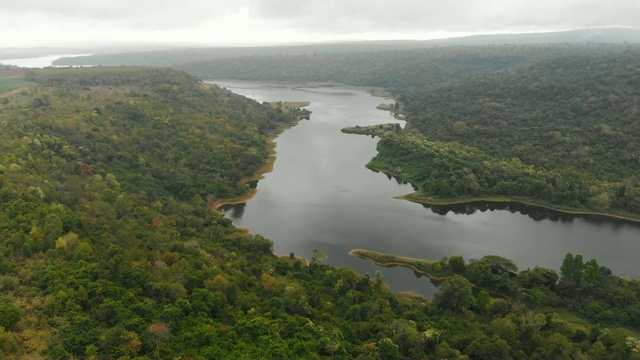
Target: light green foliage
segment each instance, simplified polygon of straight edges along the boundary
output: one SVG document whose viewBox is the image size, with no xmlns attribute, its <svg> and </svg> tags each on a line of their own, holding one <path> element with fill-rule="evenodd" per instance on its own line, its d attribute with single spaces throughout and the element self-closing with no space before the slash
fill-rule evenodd
<svg viewBox="0 0 640 360">
<path fill-rule="evenodd" d="M 435 262 L 432 266 L 433 271 L 437 273 L 441 272 L 443 268 L 440 262 Z"/>
<path fill-rule="evenodd" d="M 25 80 L 23 76 L 3 76 L 2 72 L 0 72 L 0 94 L 17 89 L 23 87 L 35 86 L 36 84 L 34 82 Z M 8 104 L 10 102 L 0 100 L 0 103 L 4 104 Z"/>
<path fill-rule="evenodd" d="M 313 249 L 313 254 L 314 254 L 312 258 L 312 263 L 316 265 L 320 265 L 321 264 L 327 260 L 327 256 L 319 249 L 315 248 L 317 249 Z"/>
<path fill-rule="evenodd" d="M 0 356 L 2 356 L 6 353 L 12 353 L 17 351 L 18 347 L 14 337 L 12 333 L 8 332 L 2 327 L 0 327 Z"/>
</svg>

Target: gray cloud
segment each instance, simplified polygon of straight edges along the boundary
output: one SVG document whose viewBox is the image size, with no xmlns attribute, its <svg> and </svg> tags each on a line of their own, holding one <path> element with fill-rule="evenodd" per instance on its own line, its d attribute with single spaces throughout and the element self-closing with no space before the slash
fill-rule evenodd
<svg viewBox="0 0 640 360">
<path fill-rule="evenodd" d="M 25 14 L 40 18 L 46 18 L 52 22 L 84 22 L 107 23 L 115 27 L 124 27 L 134 29 L 174 29 L 191 28 L 210 20 L 223 17 L 235 12 L 237 8 L 238 1 L 226 0 L 218 1 L 204 0 L 106 0 L 102 1 L 88 0 L 22 0 L 4 2 L 0 3 L 0 13 L 9 14 Z"/>
<path fill-rule="evenodd" d="M 398 31 L 421 31 L 482 32 L 515 29 L 565 28 L 611 26 L 640 27 L 640 2 L 636 0 L 598 1 L 588 0 L 543 0 L 535 1 L 509 0 L 478 0 L 456 1 L 430 0 L 350 0 L 328 0 L 309 2 L 290 0 L 254 0 L 253 5 L 253 15 L 257 18 L 269 19 L 286 27 L 301 28 L 330 33 L 335 32 Z"/>
<path fill-rule="evenodd" d="M 426 38 L 435 33 L 460 34 L 565 30 L 576 28 L 617 26 L 640 28 L 640 0 L 536 0 L 325 0 L 319 1 L 299 0 L 20 0 L 0 2 L 0 31 L 14 35 L 11 41 L 50 41 L 47 37 L 70 40 L 93 39 L 111 37 L 113 41 L 130 40 L 153 40 L 225 42 L 278 42 L 349 38 L 361 39 L 384 36 L 388 38 Z"/>
</svg>

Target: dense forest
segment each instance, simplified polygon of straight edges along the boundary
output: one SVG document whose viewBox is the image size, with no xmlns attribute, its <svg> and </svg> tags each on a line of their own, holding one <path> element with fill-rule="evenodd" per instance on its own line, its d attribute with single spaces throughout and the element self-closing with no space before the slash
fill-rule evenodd
<svg viewBox="0 0 640 360">
<path fill-rule="evenodd" d="M 640 214 L 640 191 L 633 177 L 621 182 L 605 181 L 572 167 L 557 168 L 529 165 L 514 157 L 508 160 L 504 158 L 493 157 L 475 148 L 457 143 L 435 142 L 409 136 L 391 135 L 383 138 L 377 145 L 378 153 L 367 166 L 372 169 L 384 171 L 409 181 L 419 187 L 420 193 L 412 196 L 412 200 L 428 202 L 434 199 L 448 199 L 463 198 L 478 199 L 479 195 L 487 199 L 506 196 L 518 200 L 532 200 L 546 205 L 570 209 L 579 209 L 588 208 L 597 211 L 625 214 Z"/>
<path fill-rule="evenodd" d="M 446 198 L 508 196 L 566 209 L 608 212 L 637 217 L 640 212 L 640 148 L 640 129 L 637 121 L 640 48 L 636 45 L 618 44 L 540 44 L 528 45 L 469 46 L 358 53 L 302 55 L 258 56 L 187 63 L 177 67 L 201 77 L 261 80 L 337 82 L 360 86 L 380 86 L 393 92 L 409 125 L 403 137 L 380 143 L 380 155 L 369 166 L 403 177 L 421 188 L 423 201 Z M 458 158 L 453 162 L 423 151 L 406 158 L 396 155 L 414 146 L 416 137 L 434 142 L 427 147 L 451 148 L 459 144 Z M 401 139 L 408 140 L 403 149 L 392 149 L 390 145 L 399 146 Z"/>
<path fill-rule="evenodd" d="M 380 273 L 373 277 L 323 264 L 325 257 L 318 249 L 308 263 L 292 254 L 280 257 L 273 254 L 272 241 L 237 228 L 210 207 L 216 200 L 248 191 L 241 179 L 251 174 L 267 160 L 270 135 L 300 115 L 297 111 L 285 112 L 206 84 L 192 76 L 164 68 L 119 68 L 29 70 L 25 77 L 39 85 L 0 95 L 0 358 L 101 359 L 322 358 L 403 359 L 639 359 L 640 281 L 615 276 L 596 261 L 568 254 L 558 272 L 540 267 L 521 271 L 510 260 L 492 256 L 466 261 L 457 255 L 433 263 L 431 270 L 441 274 L 439 294 L 430 302 L 416 295 L 390 293 Z M 454 165 L 463 154 L 491 163 L 493 156 L 463 145 L 432 143 L 437 153 L 444 146 Z M 394 134 L 382 140 L 428 148 L 431 142 Z"/>
<path fill-rule="evenodd" d="M 568 55 L 605 54 L 627 51 L 629 46 L 596 44 L 590 45 L 556 44 L 534 45 L 509 45 L 445 47 L 406 50 L 328 54 L 274 55 L 259 55 L 230 59 L 225 58 L 203 61 L 197 61 L 174 65 L 174 67 L 205 79 L 227 79 L 304 82 L 332 82 L 360 86 L 377 86 L 400 92 L 404 89 L 411 88 L 423 89 L 450 83 L 479 74 L 500 72 L 525 65 L 529 65 L 541 60 L 550 59 Z"/>
</svg>

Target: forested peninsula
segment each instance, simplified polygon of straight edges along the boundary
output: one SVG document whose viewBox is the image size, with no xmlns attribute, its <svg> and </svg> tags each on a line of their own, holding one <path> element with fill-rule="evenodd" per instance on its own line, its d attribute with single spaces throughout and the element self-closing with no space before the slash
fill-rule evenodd
<svg viewBox="0 0 640 360">
<path fill-rule="evenodd" d="M 175 359 L 640 359 L 640 281 L 614 275 L 595 260 L 568 253 L 559 269 L 518 269 L 517 263 L 497 256 L 466 260 L 459 256 L 412 264 L 440 280 L 440 291 L 431 302 L 419 296 L 391 294 L 382 275 L 361 275 L 324 264 L 325 256 L 318 249 L 308 263 L 294 256 L 274 256 L 272 241 L 237 228 L 213 208 L 217 200 L 247 194 L 249 178 L 268 161 L 271 133 L 301 115 L 300 110 L 284 111 L 205 84 L 193 75 L 162 68 L 113 67 L 26 70 L 22 79 L 29 86 L 0 94 L 0 358 Z M 517 47 L 516 52 L 494 47 L 435 49 L 425 59 L 408 52 L 381 52 L 379 58 L 360 54 L 392 65 L 395 58 L 421 62 L 441 76 L 427 77 L 422 86 L 410 71 L 375 71 L 354 61 L 351 75 L 367 74 L 361 84 L 392 87 L 408 127 L 383 135 L 372 163 L 415 182 L 424 191 L 445 199 L 465 192 L 533 191 L 548 195 L 550 201 L 576 207 L 605 206 L 620 212 L 637 213 L 636 93 L 633 70 L 638 50 L 630 46 L 570 46 Z M 582 94 L 560 119 L 556 113 L 565 104 L 552 95 L 530 112 L 533 102 L 526 90 L 546 93 L 558 83 L 531 72 L 572 73 L 570 65 L 586 58 L 599 71 L 613 71 L 592 84 L 590 73 L 579 74 L 582 66 L 575 65 L 574 75 L 585 77 L 584 84 L 567 89 Z M 473 95 L 462 91 L 495 81 L 513 84 Z M 499 141 L 483 143 L 473 131 L 503 132 Z M 627 151 L 602 156 L 613 145 L 597 143 L 612 136 Z M 511 111 L 501 119 L 492 113 L 482 118 L 482 105 L 493 111 Z M 339 62 L 318 62 L 317 70 L 330 72 Z M 515 119 L 527 124 L 526 131 L 517 130 Z M 471 132 L 465 136 L 455 133 L 457 126 Z M 415 78 L 403 88 L 401 76 Z M 450 101 L 456 96 L 467 96 L 460 104 Z M 602 112 L 589 118 L 589 109 Z M 569 51 L 561 60 L 550 59 Z"/>
</svg>

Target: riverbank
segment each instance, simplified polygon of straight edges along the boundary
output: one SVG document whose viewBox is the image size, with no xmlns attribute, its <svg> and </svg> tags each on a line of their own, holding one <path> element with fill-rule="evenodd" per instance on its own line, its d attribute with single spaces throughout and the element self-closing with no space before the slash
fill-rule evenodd
<svg viewBox="0 0 640 360">
<path fill-rule="evenodd" d="M 265 161 L 264 165 L 257 170 L 252 176 L 246 177 L 240 180 L 243 184 L 254 181 L 258 181 L 264 179 L 264 175 L 273 171 L 277 157 L 277 144 L 274 140 L 285 131 L 297 125 L 303 119 L 309 119 L 311 112 L 308 111 L 297 118 L 293 122 L 280 125 L 268 134 L 269 144 L 269 154 Z M 220 199 L 214 202 L 210 207 L 218 211 L 225 205 L 232 205 L 245 203 L 254 197 L 259 193 L 259 189 L 249 189 L 246 194 L 231 198 Z M 275 108 L 279 108 L 285 112 L 310 105 L 309 101 L 302 101 L 298 102 L 271 102 L 270 105 Z"/>
<path fill-rule="evenodd" d="M 394 197 L 394 198 L 413 202 L 431 206 L 442 206 L 462 204 L 478 202 L 501 203 L 515 203 L 537 207 L 565 214 L 574 215 L 584 215 L 608 217 L 633 222 L 640 223 L 640 217 L 636 217 L 629 215 L 599 212 L 586 209 L 578 209 L 564 208 L 539 202 L 532 199 L 512 197 L 487 196 L 444 199 L 430 197 L 425 195 L 419 191 L 401 196 Z"/>
<path fill-rule="evenodd" d="M 358 126 L 342 128 L 341 131 L 343 133 L 350 134 L 365 135 L 381 137 L 388 133 L 397 133 L 401 130 L 400 123 L 386 123 L 384 124 L 375 125 L 369 126 Z"/>
<path fill-rule="evenodd" d="M 429 277 L 432 281 L 441 282 L 453 277 L 456 274 L 451 270 L 442 268 L 441 262 L 399 256 L 395 255 L 360 249 L 354 249 L 348 253 L 352 256 L 357 256 L 379 266 L 388 267 L 400 266 L 408 268 L 419 274 Z M 510 298 L 505 294 L 478 286 L 474 284 L 473 287 L 479 290 L 484 290 L 492 294 L 505 299 L 513 308 L 514 304 Z"/>
<path fill-rule="evenodd" d="M 538 201 L 534 199 L 521 197 L 489 196 L 462 197 L 452 198 L 436 198 L 428 196 L 418 190 L 414 192 L 404 195 L 394 197 L 394 199 L 404 200 L 429 206 L 442 206 L 464 204 L 478 202 L 501 203 L 515 203 L 542 208 L 564 214 L 580 216 L 580 215 L 599 216 L 640 223 L 640 217 L 628 214 L 608 213 L 595 211 L 587 209 L 571 208 L 566 208 L 551 204 Z M 400 175 L 389 171 L 371 166 L 367 163 L 366 167 L 371 170 L 383 173 L 409 183 L 412 183 Z M 418 188 L 413 183 L 414 189 Z"/>
<path fill-rule="evenodd" d="M 420 274 L 428 277 L 432 280 L 439 281 L 443 281 L 455 274 L 452 272 L 437 271 L 437 261 L 433 261 L 421 259 L 411 258 L 361 249 L 354 249 L 349 252 L 349 256 L 357 256 L 379 266 L 388 267 L 400 266 L 409 268 Z"/>
<path fill-rule="evenodd" d="M 272 108 L 281 110 L 284 112 L 288 112 L 295 109 L 299 109 L 310 105 L 310 101 L 295 101 L 297 102 L 290 101 L 286 101 L 284 102 L 281 101 L 277 102 L 271 102 L 269 103 Z"/>
</svg>

